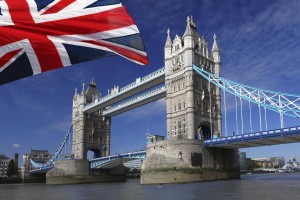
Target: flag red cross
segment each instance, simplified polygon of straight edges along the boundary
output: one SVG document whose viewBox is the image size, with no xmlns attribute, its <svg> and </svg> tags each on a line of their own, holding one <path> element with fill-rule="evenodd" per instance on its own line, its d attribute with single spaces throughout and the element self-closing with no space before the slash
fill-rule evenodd
<svg viewBox="0 0 300 200">
<path fill-rule="evenodd" d="M 82 14 L 81 16 L 36 22 L 33 16 L 29 2 L 30 0 L 5 0 L 10 14 L 13 25 L 8 25 L 0 26 L 0 47 L 6 45 L 25 40 L 29 42 L 32 49 L 38 61 L 41 72 L 64 66 L 62 60 L 62 56 L 69 56 L 67 55 L 61 55 L 51 37 L 56 37 L 74 35 L 81 35 L 97 33 L 116 29 L 128 26 L 134 25 L 134 23 L 123 6 L 112 9 L 106 11 L 89 14 Z M 87 39 L 79 41 L 84 44 L 100 46 L 106 48 L 115 53 L 133 60 L 146 64 L 148 63 L 147 55 L 143 56 L 133 51 L 128 50 L 120 45 L 115 45 L 103 40 L 98 40 Z M 61 0 L 50 8 L 45 11 L 41 16 L 49 14 L 57 13 L 77 0 Z M 13 49 L 15 50 L 9 51 L 0 57 L 0 68 L 11 60 L 15 56 L 23 50 L 21 49 Z M 3 40 L 1 36 L 5 36 Z"/>
</svg>

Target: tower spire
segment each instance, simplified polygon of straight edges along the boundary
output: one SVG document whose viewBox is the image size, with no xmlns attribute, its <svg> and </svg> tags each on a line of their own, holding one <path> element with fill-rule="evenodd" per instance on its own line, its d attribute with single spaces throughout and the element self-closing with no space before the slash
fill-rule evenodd
<svg viewBox="0 0 300 200">
<path fill-rule="evenodd" d="M 215 52 L 220 52 L 220 50 L 217 44 L 217 39 L 216 41 L 217 37 L 215 33 L 213 37 L 214 40 L 212 49 L 212 53 Z"/>
<path fill-rule="evenodd" d="M 74 98 L 76 98 L 78 94 L 77 88 L 76 86 L 75 91 Z"/>
<path fill-rule="evenodd" d="M 173 46 L 172 45 L 172 43 L 170 35 L 170 31 L 168 28 L 167 33 L 167 39 L 165 44 L 165 48 Z"/>
<path fill-rule="evenodd" d="M 187 26 L 185 32 L 183 36 L 183 38 L 187 36 L 192 36 L 191 23 L 191 19 L 188 15 L 187 20 Z"/>
<path fill-rule="evenodd" d="M 96 88 L 96 83 L 95 82 L 93 77 L 90 83 L 90 86 L 95 86 Z"/>
<path fill-rule="evenodd" d="M 82 88 L 82 90 L 81 95 L 85 95 L 85 83 L 83 83 Z"/>
</svg>

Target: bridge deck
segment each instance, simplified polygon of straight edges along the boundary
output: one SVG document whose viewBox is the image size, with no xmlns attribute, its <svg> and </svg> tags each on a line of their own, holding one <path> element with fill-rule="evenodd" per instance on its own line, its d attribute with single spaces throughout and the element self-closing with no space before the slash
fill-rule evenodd
<svg viewBox="0 0 300 200">
<path fill-rule="evenodd" d="M 116 94 L 110 94 L 103 97 L 99 99 L 92 103 L 85 105 L 83 112 L 88 113 L 92 113 L 94 112 L 112 105 L 125 99 L 140 93 L 153 87 L 163 83 L 165 82 L 165 73 L 164 68 L 162 68 L 144 77 L 140 78 L 139 78 L 134 82 L 124 87 L 120 88 L 119 92 Z"/>
<path fill-rule="evenodd" d="M 285 128 L 273 130 L 259 132 L 247 134 L 231 136 L 227 137 L 222 137 L 217 139 L 207 140 L 206 139 L 204 143 L 206 147 L 210 147 L 231 148 L 246 148 L 262 146 L 267 146 L 274 145 L 291 143 L 300 142 L 300 126 L 296 126 L 298 127 Z"/>
</svg>

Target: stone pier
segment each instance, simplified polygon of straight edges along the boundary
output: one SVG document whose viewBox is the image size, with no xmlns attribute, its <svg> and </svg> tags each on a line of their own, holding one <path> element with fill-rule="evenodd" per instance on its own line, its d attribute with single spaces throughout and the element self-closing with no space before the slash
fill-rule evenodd
<svg viewBox="0 0 300 200">
<path fill-rule="evenodd" d="M 147 145 L 147 155 L 145 160 L 142 165 L 141 180 L 141 184 L 153 184 L 176 183 L 181 183 L 196 182 L 217 180 L 238 179 L 240 178 L 239 169 L 237 162 L 237 151 L 230 149 L 207 149 L 203 147 L 203 141 L 199 140 L 185 140 L 169 141 L 160 141 Z"/>
<path fill-rule="evenodd" d="M 76 159 L 78 160 L 60 160 L 56 161 L 55 168 L 49 171 L 46 175 L 46 184 L 76 184 L 89 183 L 112 182 L 119 182 L 126 181 L 126 176 L 124 167 L 120 166 L 116 167 L 104 172 L 100 170 L 89 170 L 89 164 L 88 160 L 82 160 Z"/>
</svg>

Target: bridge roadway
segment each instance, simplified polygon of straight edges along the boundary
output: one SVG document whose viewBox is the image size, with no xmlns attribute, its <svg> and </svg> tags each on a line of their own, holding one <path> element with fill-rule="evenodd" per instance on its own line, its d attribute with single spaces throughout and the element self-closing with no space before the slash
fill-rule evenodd
<svg viewBox="0 0 300 200">
<path fill-rule="evenodd" d="M 103 97 L 99 99 L 96 99 L 95 102 L 85 105 L 83 112 L 88 113 L 92 113 L 105 108 L 123 100 L 127 98 L 135 95 L 165 82 L 165 70 L 166 69 L 162 68 L 146 76 L 141 78 L 137 78 L 135 82 L 129 84 L 121 88 L 120 89 L 117 94 L 110 94 Z"/>
<path fill-rule="evenodd" d="M 100 169 L 111 168 L 117 166 L 124 163 L 125 160 L 125 162 L 136 159 L 144 159 L 146 156 L 146 152 L 145 150 L 141 150 L 141 151 L 130 152 L 126 153 L 117 154 L 105 157 L 98 158 L 90 160 L 90 168 L 93 169 L 102 168 Z"/>
<path fill-rule="evenodd" d="M 226 137 L 222 137 L 217 139 L 205 140 L 203 144 L 207 147 L 233 148 L 246 148 L 262 146 L 268 146 L 273 145 L 293 143 L 300 142 L 300 126 L 295 127 L 285 128 L 264 131 L 253 133 L 238 135 Z"/>
</svg>

